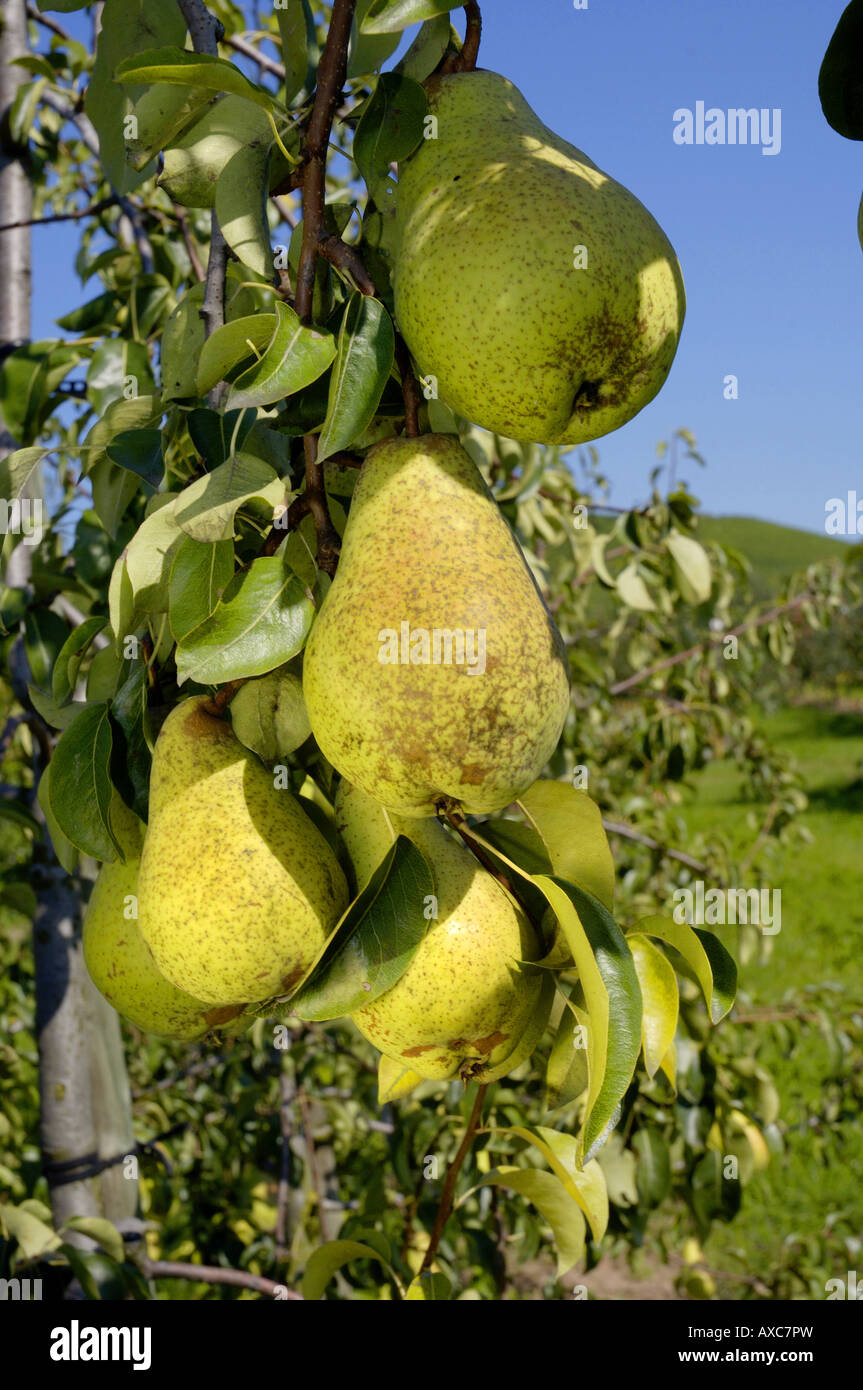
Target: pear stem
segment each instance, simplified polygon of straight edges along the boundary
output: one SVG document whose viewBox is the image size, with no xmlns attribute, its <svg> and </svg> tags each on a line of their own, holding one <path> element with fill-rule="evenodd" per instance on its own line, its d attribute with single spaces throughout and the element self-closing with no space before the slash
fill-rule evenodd
<svg viewBox="0 0 863 1390">
<path fill-rule="evenodd" d="M 201 705 L 205 712 L 213 717 L 223 719 L 227 707 L 241 686 L 245 683 L 247 678 L 242 678 L 235 680 L 229 681 Z"/>
<path fill-rule="evenodd" d="M 478 1089 L 470 1117 L 460 1146 L 453 1161 L 448 1169 L 433 1231 L 418 1274 L 423 1274 L 431 1265 L 435 1257 L 445 1228 L 453 1207 L 455 1190 L 458 1178 L 477 1131 L 488 1086 L 480 1085 Z"/>
<path fill-rule="evenodd" d="M 461 52 L 457 54 L 451 54 L 438 69 L 438 74 L 446 74 L 458 72 L 467 72 L 475 70 L 480 47 L 482 23 L 480 8 L 476 0 L 469 0 L 464 6 L 467 22 L 465 38 Z"/>
<path fill-rule="evenodd" d="M 419 390 L 409 351 L 400 333 L 395 334 L 395 358 L 401 379 L 405 413 L 405 437 L 417 438 L 420 433 L 418 413 L 419 409 Z"/>
</svg>

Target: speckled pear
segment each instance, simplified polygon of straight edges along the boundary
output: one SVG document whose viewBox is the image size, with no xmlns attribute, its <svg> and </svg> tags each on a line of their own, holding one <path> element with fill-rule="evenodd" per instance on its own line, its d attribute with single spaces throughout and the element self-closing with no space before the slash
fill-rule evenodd
<svg viewBox="0 0 863 1390">
<path fill-rule="evenodd" d="M 216 1008 L 179 990 L 160 973 L 142 937 L 137 916 L 139 866 L 144 826 L 117 798 L 111 812 L 112 826 L 127 859 L 104 864 L 93 888 L 84 917 L 82 937 L 85 962 L 94 984 L 119 1013 L 142 1029 L 157 1036 L 186 1041 L 195 1040 L 214 1030 L 228 1034 L 249 1027 L 251 1019 L 242 1020 L 238 1006 Z"/>
<path fill-rule="evenodd" d="M 304 692 L 312 730 L 324 754 L 341 774 L 398 815 L 428 817 L 442 798 L 451 798 L 473 813 L 500 811 L 536 780 L 556 746 L 569 704 L 568 668 L 563 643 L 516 542 L 473 461 L 453 436 L 430 435 L 386 440 L 369 451 L 356 484 L 337 573 L 313 627 L 304 657 Z"/>
<path fill-rule="evenodd" d="M 675 354 L 685 311 L 684 285 L 676 255 L 660 226 L 633 194 L 603 172 L 587 156 L 545 127 L 512 83 L 496 73 L 480 71 L 433 77 L 425 84 L 437 129 L 400 167 L 393 258 L 396 321 L 423 375 L 435 377 L 438 394 L 449 406 L 477 424 L 514 439 L 571 446 L 600 437 L 628 422 L 656 395 L 666 378 Z"/>
<path fill-rule="evenodd" d="M 383 1053 L 424 1079 L 484 1079 L 505 1074 L 526 1055 L 521 1043 L 529 1032 L 535 1045 L 549 1012 L 542 996 L 541 972 L 521 969 L 518 963 L 538 958 L 539 950 L 534 930 L 493 877 L 434 820 L 404 819 L 391 815 L 366 794 L 342 780 L 336 799 L 336 819 L 362 888 L 399 834 L 405 834 L 422 851 L 433 871 L 438 913 L 404 974 L 391 989 L 351 1016 L 359 1031 Z"/>
<path fill-rule="evenodd" d="M 237 739 L 227 721 L 212 716 L 198 696 L 178 705 L 165 721 L 155 746 L 150 789 L 150 820 L 144 844 L 139 881 L 139 918 L 142 934 L 160 970 L 179 988 L 218 1006 L 266 1000 L 289 990 L 299 981 L 347 905 L 347 884 L 331 848 L 289 791 L 275 788 L 273 776 Z"/>
</svg>

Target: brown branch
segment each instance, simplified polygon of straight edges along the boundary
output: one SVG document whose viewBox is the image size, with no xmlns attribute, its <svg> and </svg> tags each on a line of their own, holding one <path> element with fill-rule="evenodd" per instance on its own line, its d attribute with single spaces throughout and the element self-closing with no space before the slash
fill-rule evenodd
<svg viewBox="0 0 863 1390">
<path fill-rule="evenodd" d="M 804 592 L 786 603 L 778 606 L 759 616 L 747 620 L 727 632 L 706 640 L 660 661 L 610 687 L 609 695 L 617 695 L 622 693 L 661 671 L 672 668 L 692 656 L 719 645 L 729 637 L 737 636 L 748 630 L 761 626 L 788 611 L 796 609 L 804 603 L 814 599 L 815 595 L 809 592 Z"/>
<path fill-rule="evenodd" d="M 418 415 L 420 402 L 419 390 L 409 350 L 400 333 L 395 334 L 395 358 L 401 379 L 405 413 L 405 436 L 414 438 L 419 436 L 420 432 Z"/>
<path fill-rule="evenodd" d="M 153 1261 L 142 1257 L 138 1264 L 146 1278 L 176 1278 L 215 1284 L 221 1284 L 250 1289 L 278 1300 L 293 1301 L 302 1301 L 302 1295 L 273 1280 L 240 1270 L 173 1261 Z"/>
<path fill-rule="evenodd" d="M 33 3 L 27 3 L 26 10 L 28 18 L 48 29 L 67 43 L 73 42 L 72 36 L 55 20 L 49 16 L 40 12 Z"/>
<path fill-rule="evenodd" d="M 283 64 L 259 52 L 254 46 L 238 36 L 225 34 L 222 41 L 257 64 L 260 71 L 269 73 L 278 78 L 283 83 L 286 77 L 286 71 Z"/>
<path fill-rule="evenodd" d="M 306 1148 L 306 1155 L 313 1188 L 317 1200 L 318 1216 L 321 1235 L 325 1242 L 331 1238 L 330 1228 L 326 1213 L 325 1199 L 313 1136 L 307 1096 L 301 1086 L 297 1093 Z"/>
<path fill-rule="evenodd" d="M 45 217 L 33 218 L 4 224 L 0 224 L 0 232 L 7 231 L 29 226 L 33 227 L 80 219 L 97 214 L 109 207 L 118 205 L 120 200 L 115 195 L 101 200 L 85 208 L 61 214 L 52 215 Z"/>
<path fill-rule="evenodd" d="M 702 873 L 710 877 L 715 877 L 707 866 L 681 851 L 666 846 L 629 826 L 602 818 L 602 826 L 609 834 L 613 834 L 640 844 L 666 857 L 677 861 L 697 872 Z"/>
<path fill-rule="evenodd" d="M 275 1231 L 276 1259 L 284 1258 L 288 1252 L 287 1247 L 288 1234 L 287 1227 L 290 1190 L 290 1179 L 291 1157 L 290 1141 L 293 1129 L 292 1114 L 294 1095 L 293 1079 L 284 1068 L 280 1074 L 280 1109 L 281 1161 L 277 1200 L 277 1213 Z"/>
<path fill-rule="evenodd" d="M 316 264 L 324 233 L 327 152 L 332 125 L 346 76 L 348 50 L 356 0 L 334 0 L 330 26 L 319 65 L 314 103 L 305 132 L 301 162 L 302 167 L 303 235 L 296 281 L 295 308 L 302 322 L 311 323 Z M 304 437 L 306 509 L 314 515 L 317 540 L 317 563 L 320 569 L 334 576 L 338 562 L 340 542 L 328 512 L 322 465 L 317 460 L 317 437 L 311 434 Z"/>
<path fill-rule="evenodd" d="M 184 211 L 178 204 L 174 203 L 173 206 L 177 224 L 180 229 L 193 272 L 199 282 L 204 281 L 207 276 L 201 263 L 196 246 L 192 237 Z"/>
<path fill-rule="evenodd" d="M 464 42 L 460 53 L 451 53 L 437 70 L 438 74 L 446 74 L 471 71 L 475 70 L 480 47 L 482 23 L 480 9 L 476 0 L 469 0 L 464 6 L 467 22 Z"/>
<path fill-rule="evenodd" d="M 239 689 L 250 678 L 240 678 L 228 682 L 211 697 L 203 702 L 202 708 L 209 714 L 216 718 L 224 718 L 225 711 Z"/>
<path fill-rule="evenodd" d="M 437 1252 L 443 1233 L 452 1210 L 456 1185 L 461 1170 L 472 1144 L 480 1120 L 487 1087 L 479 1086 L 474 1104 L 462 1142 L 453 1161 L 448 1169 L 440 1204 L 430 1240 L 419 1271 L 420 1276 L 430 1267 Z"/>
<path fill-rule="evenodd" d="M 341 273 L 347 277 L 355 288 L 365 296 L 373 296 L 376 292 L 376 288 L 355 247 L 345 243 L 339 235 L 332 234 L 320 240 L 317 247 L 318 253 Z"/>
</svg>

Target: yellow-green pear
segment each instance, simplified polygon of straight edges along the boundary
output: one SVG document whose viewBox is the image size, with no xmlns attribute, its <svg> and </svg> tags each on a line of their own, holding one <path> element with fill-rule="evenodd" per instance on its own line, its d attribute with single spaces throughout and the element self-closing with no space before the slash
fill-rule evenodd
<svg viewBox="0 0 863 1390">
<path fill-rule="evenodd" d="M 268 146 L 272 138 L 271 127 L 261 107 L 240 96 L 227 94 L 210 104 L 188 129 L 165 149 L 162 172 L 157 182 L 175 202 L 190 208 L 207 208 L 214 206 L 216 185 L 220 174 L 234 154 L 264 144 Z"/>
<path fill-rule="evenodd" d="M 138 920 L 138 877 L 144 827 L 134 814 L 117 798 L 111 808 L 112 827 L 127 858 L 103 865 L 90 896 L 84 918 L 82 935 L 84 958 L 93 983 L 119 1013 L 145 1031 L 163 1037 L 187 1041 L 198 1039 L 214 1029 L 224 1033 L 240 1031 L 252 1022 L 238 1017 L 239 1007 L 216 1008 L 177 989 L 160 973 L 141 935 Z"/>
<path fill-rule="evenodd" d="M 457 1076 L 484 1080 L 491 1072 L 500 1077 L 525 1058 L 521 1040 L 530 1032 L 534 1047 L 548 1016 L 540 973 L 519 966 L 537 957 L 539 949 L 534 929 L 492 875 L 435 820 L 402 819 L 391 814 L 360 790 L 342 780 L 336 799 L 336 817 L 361 889 L 400 833 L 406 835 L 426 857 L 434 877 L 437 914 L 406 971 L 392 988 L 351 1016 L 359 1031 L 380 1051 L 423 1079 L 444 1080 Z"/>
<path fill-rule="evenodd" d="M 516 541 L 471 458 L 453 436 L 429 435 L 383 441 L 368 453 L 356 483 L 337 572 L 312 629 L 304 657 L 304 692 L 312 729 L 324 755 L 340 773 L 397 814 L 427 818 L 443 798 L 458 801 L 469 813 L 500 811 L 537 779 L 558 742 L 569 703 L 568 668 L 564 646 Z"/>
<path fill-rule="evenodd" d="M 205 699 L 197 696 L 177 706 L 166 719 L 155 745 L 150 788 L 150 819 L 143 850 L 139 883 L 140 928 L 160 970 L 179 988 L 218 1006 L 263 1001 L 288 991 L 300 980 L 347 905 L 347 884 L 332 849 L 289 791 L 276 788 L 273 775 L 238 741 L 228 722 L 207 712 Z"/>
<path fill-rule="evenodd" d="M 675 252 L 659 225 L 633 194 L 603 172 L 583 153 L 545 127 L 512 83 L 496 73 L 481 71 L 434 76 L 425 83 L 435 126 L 400 168 L 393 253 L 396 321 L 420 369 L 448 405 L 477 424 L 514 439 L 571 446 L 600 437 L 626 423 L 656 395 L 666 378 L 675 354 L 685 311 L 684 286 Z"/>
</svg>

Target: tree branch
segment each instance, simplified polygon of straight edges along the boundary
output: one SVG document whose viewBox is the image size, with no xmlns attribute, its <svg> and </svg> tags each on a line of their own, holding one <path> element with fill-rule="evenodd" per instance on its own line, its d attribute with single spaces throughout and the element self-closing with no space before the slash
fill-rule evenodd
<svg viewBox="0 0 863 1390">
<path fill-rule="evenodd" d="M 28 18 L 48 29 L 67 43 L 73 42 L 72 36 L 54 19 L 38 10 L 34 4 L 27 2 L 26 11 Z"/>
<path fill-rule="evenodd" d="M 32 218 L 0 225 L 0 233 L 28 226 L 32 227 L 51 224 L 93 216 L 108 208 L 119 204 L 119 200 L 115 195 L 101 200 L 85 208 L 64 213 L 38 218 Z"/>
<path fill-rule="evenodd" d="M 448 1170 L 434 1228 L 419 1271 L 420 1275 L 430 1268 L 436 1254 L 445 1228 L 452 1211 L 456 1184 L 463 1165 L 471 1147 L 481 1116 L 487 1086 L 479 1086 L 474 1104 L 462 1142 L 456 1155 Z"/>
<path fill-rule="evenodd" d="M 789 601 L 753 618 L 747 620 L 727 632 L 706 640 L 649 666 L 609 688 L 609 694 L 613 696 L 622 693 L 661 671 L 669 669 L 699 653 L 719 645 L 729 637 L 737 636 L 748 630 L 761 626 L 786 612 L 796 609 L 806 602 L 814 600 L 815 595 L 807 591 Z"/>
<path fill-rule="evenodd" d="M 208 1283 L 229 1285 L 253 1290 L 277 1300 L 302 1301 L 302 1295 L 287 1289 L 276 1281 L 241 1270 L 171 1261 L 153 1261 L 142 1257 L 138 1264 L 146 1278 L 176 1278 Z"/>
<path fill-rule="evenodd" d="M 324 225 L 327 151 L 333 121 L 346 75 L 348 49 L 356 0 L 334 0 L 330 26 L 319 65 L 314 103 L 305 134 L 301 159 L 302 174 L 303 236 L 296 281 L 295 308 L 302 322 L 311 323 L 316 262 L 324 238 Z M 329 516 L 322 465 L 317 462 L 317 436 L 310 434 L 304 437 L 306 509 L 314 515 L 317 540 L 317 565 L 331 576 L 335 574 L 340 548 L 339 538 Z"/>
<path fill-rule="evenodd" d="M 418 415 L 420 402 L 419 390 L 409 351 L 400 333 L 395 334 L 395 359 L 400 374 L 405 411 L 405 436 L 414 438 L 419 436 L 420 432 Z"/>
<path fill-rule="evenodd" d="M 681 851 L 664 846 L 654 839 L 640 832 L 629 826 L 603 818 L 603 827 L 607 832 L 638 843 L 660 854 L 664 857 L 676 860 L 695 871 L 714 878 L 708 866 Z"/>
<path fill-rule="evenodd" d="M 222 41 L 227 45 L 256 63 L 260 71 L 269 73 L 278 78 L 280 82 L 284 82 L 286 77 L 286 71 L 283 64 L 259 52 L 253 45 L 236 35 L 223 34 Z"/>
</svg>

